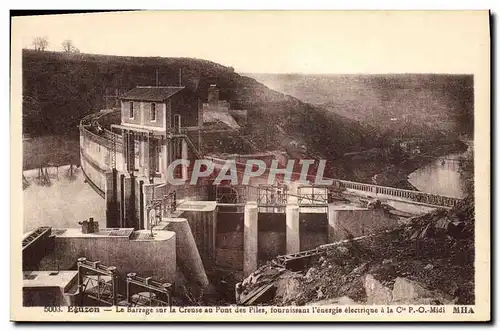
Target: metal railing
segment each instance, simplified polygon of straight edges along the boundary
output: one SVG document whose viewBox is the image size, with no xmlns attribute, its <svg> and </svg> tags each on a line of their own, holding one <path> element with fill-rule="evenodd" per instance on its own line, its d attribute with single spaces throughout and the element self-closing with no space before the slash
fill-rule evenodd
<svg viewBox="0 0 500 331">
<path fill-rule="evenodd" d="M 210 185 L 207 181 L 201 180 L 195 185 L 190 185 L 188 181 L 183 185 L 177 185 L 169 187 L 169 192 L 175 191 L 177 200 L 189 200 L 198 201 L 207 200 L 208 196 L 209 185 Z"/>
<path fill-rule="evenodd" d="M 101 145 L 106 148 L 112 150 L 113 146 L 113 138 L 115 139 L 116 149 L 121 152 L 123 148 L 122 135 L 117 134 L 110 131 L 104 128 L 99 134 L 90 130 L 85 125 L 80 127 L 81 134 L 84 139 L 84 147 L 85 145 L 85 140 L 91 141 Z"/>
<path fill-rule="evenodd" d="M 118 292 L 118 277 L 117 268 L 113 266 L 104 266 L 98 261 L 89 261 L 84 257 L 80 257 L 77 262 L 78 274 L 78 285 L 79 293 L 83 299 L 91 299 L 105 305 L 150 306 L 166 306 L 171 307 L 173 295 L 173 284 L 166 282 L 162 283 L 154 280 L 150 277 L 140 277 L 133 273 L 128 273 L 126 279 L 126 295 L 124 296 Z M 87 302 L 80 302 L 84 304 Z"/>
<path fill-rule="evenodd" d="M 331 190 L 329 186 L 316 186 L 313 185 L 309 186 L 302 186 L 298 187 L 298 191 L 297 204 L 300 206 L 313 206 L 322 205 L 326 206 L 330 201 L 330 192 Z"/>
<path fill-rule="evenodd" d="M 233 204 L 242 204 L 246 203 L 249 195 L 248 191 L 249 187 L 241 185 L 236 186 L 234 185 L 217 185 L 215 189 L 216 195 L 216 203 Z"/>
<path fill-rule="evenodd" d="M 287 202 L 288 198 L 288 187 L 281 185 L 259 185 L 257 188 L 257 205 L 260 206 L 273 207 L 271 206 L 280 207 L 285 206 Z"/>
<path fill-rule="evenodd" d="M 346 181 L 344 180 L 335 180 L 338 182 L 346 189 L 361 191 L 376 195 L 380 194 L 397 197 L 420 203 L 448 207 L 455 207 L 462 199 L 455 198 L 422 192 L 395 188 L 362 183 Z"/>
<path fill-rule="evenodd" d="M 78 288 L 80 295 L 110 306 L 118 304 L 117 279 L 116 267 L 112 266 L 105 266 L 99 263 L 101 261 L 87 261 L 86 257 L 82 257 L 77 260 L 78 280 Z"/>
<path fill-rule="evenodd" d="M 176 191 L 173 191 L 163 196 L 162 203 L 162 207 L 163 217 L 170 217 L 177 209 L 177 195 Z"/>
<path fill-rule="evenodd" d="M 127 306 L 148 306 L 152 307 L 161 306 L 166 306 L 171 307 L 172 303 L 173 285 L 170 283 L 162 283 L 154 280 L 150 277 L 140 277 L 133 273 L 129 273 L 126 278 L 127 288 Z"/>
<path fill-rule="evenodd" d="M 22 240 L 22 249 L 24 250 L 34 242 L 39 239 L 43 237 L 47 237 L 51 235 L 51 228 L 49 227 L 40 227 L 35 230 L 28 236 L 26 238 Z"/>
</svg>

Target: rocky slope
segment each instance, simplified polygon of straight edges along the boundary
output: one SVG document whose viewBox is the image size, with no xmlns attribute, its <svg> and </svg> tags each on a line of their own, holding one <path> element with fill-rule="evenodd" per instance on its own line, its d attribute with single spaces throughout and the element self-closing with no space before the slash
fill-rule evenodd
<svg viewBox="0 0 500 331">
<path fill-rule="evenodd" d="M 257 270 L 236 287 L 237 302 L 241 304 L 285 305 L 338 304 L 474 304 L 474 208 L 471 199 L 465 199 L 463 204 L 450 211 L 440 210 L 409 220 L 396 229 L 361 238 L 353 238 L 340 243 L 325 245 L 317 255 L 299 265 L 285 267 L 272 260 Z"/>
</svg>

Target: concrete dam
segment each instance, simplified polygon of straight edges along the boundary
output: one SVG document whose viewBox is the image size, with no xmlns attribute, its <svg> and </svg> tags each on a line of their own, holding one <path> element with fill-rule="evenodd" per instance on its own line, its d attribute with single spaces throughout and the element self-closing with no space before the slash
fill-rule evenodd
<svg viewBox="0 0 500 331">
<path fill-rule="evenodd" d="M 335 179 L 330 179 L 327 185 L 315 185 L 308 182 L 289 181 L 270 184 L 264 179 L 272 170 L 254 176 L 245 182 L 244 178 L 251 169 L 243 167 L 250 159 L 268 167 L 279 166 L 283 177 L 287 177 L 287 155 L 279 151 L 261 151 L 240 133 L 246 110 L 230 110 L 227 102 L 218 98 L 217 86 L 210 86 L 208 104 L 202 104 L 195 92 L 185 87 L 165 87 L 137 87 L 120 96 L 120 109 L 99 111 L 82 119 L 79 126 L 81 167 L 85 180 L 103 199 L 106 210 L 105 220 L 90 220 L 81 222 L 81 228 L 39 228 L 26 234 L 23 245 L 24 292 L 28 306 L 54 299 L 60 302 L 72 302 L 76 294 L 86 293 L 85 298 L 107 304 L 138 302 L 149 292 L 149 301 L 171 302 L 173 292 L 189 286 L 190 296 L 199 296 L 211 291 L 214 279 L 227 276 L 238 282 L 271 259 L 285 260 L 306 254 L 320 246 L 393 228 L 403 219 L 439 208 L 451 208 L 461 200 L 432 194 Z M 218 171 L 223 172 L 229 160 L 238 172 L 237 184 L 228 179 L 221 181 L 208 175 L 193 181 L 194 169 L 188 165 L 207 159 Z M 51 279 L 49 288 L 36 280 Z M 236 112 L 240 121 L 230 120 Z M 208 109 L 215 116 L 203 116 Z M 173 185 L 172 181 L 180 181 L 182 185 Z"/>
<path fill-rule="evenodd" d="M 106 228 L 129 228 L 138 231 L 148 231 L 154 234 L 160 231 L 174 231 L 177 245 L 175 262 L 186 272 L 200 275 L 196 282 L 207 283 L 205 274 L 211 274 L 217 271 L 230 273 L 240 280 L 265 262 L 278 256 L 296 253 L 341 240 L 349 236 L 355 237 L 394 227 L 400 218 L 424 213 L 439 208 L 452 208 L 460 200 L 426 193 L 340 180 L 335 180 L 332 187 L 308 185 L 264 185 L 252 182 L 248 186 L 214 185 L 209 179 L 193 185 L 170 186 L 165 180 L 168 163 L 180 158 L 193 159 L 208 156 L 203 147 L 208 141 L 202 123 L 195 121 L 198 126 L 168 126 L 173 122 L 166 121 L 164 132 L 144 126 L 144 122 L 128 126 L 123 113 L 130 113 L 130 106 L 123 100 L 121 112 L 105 111 L 85 117 L 80 124 L 81 164 L 87 181 L 106 201 Z M 373 207 L 366 201 L 382 200 L 391 210 Z M 165 118 L 172 116 L 172 103 L 166 102 L 163 108 Z M 179 167 L 178 178 L 189 177 L 190 169 Z M 146 108 L 141 105 L 133 110 L 142 111 Z M 147 114 L 139 116 L 146 122 Z M 116 126 L 117 117 L 123 122 Z M 262 159 L 268 156 L 262 152 Z"/>
</svg>

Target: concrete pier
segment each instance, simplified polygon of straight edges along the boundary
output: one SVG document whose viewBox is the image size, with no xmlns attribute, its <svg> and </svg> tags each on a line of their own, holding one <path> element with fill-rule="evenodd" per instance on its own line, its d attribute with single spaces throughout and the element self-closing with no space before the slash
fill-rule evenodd
<svg viewBox="0 0 500 331">
<path fill-rule="evenodd" d="M 247 276 L 257 269 L 258 263 L 258 208 L 256 204 L 252 203 L 245 204 L 244 219 L 244 241 L 243 264 L 243 273 L 245 277 Z"/>
<path fill-rule="evenodd" d="M 290 204 L 294 205 L 298 203 L 297 195 L 298 193 L 298 189 L 300 185 L 296 182 L 291 182 L 288 186 L 289 193 L 287 198 L 287 202 Z"/>
<path fill-rule="evenodd" d="M 287 205 L 286 208 L 286 252 L 287 254 L 299 252 L 300 250 L 300 243 L 299 220 L 299 206 L 294 204 L 295 205 Z"/>
<path fill-rule="evenodd" d="M 197 248 L 196 243 L 188 222 L 186 218 L 164 218 L 162 222 L 168 222 L 166 229 L 175 232 L 176 236 L 176 250 L 177 262 L 185 278 L 194 284 L 200 287 L 200 290 L 206 288 L 209 284 L 209 283 L 201 257 Z"/>
<path fill-rule="evenodd" d="M 119 214 L 118 196 L 117 181 L 117 172 L 115 168 L 113 170 L 105 173 L 105 189 L 106 211 L 106 227 L 111 228 L 120 227 Z"/>
<path fill-rule="evenodd" d="M 144 222 L 144 228 L 148 230 L 151 228 L 150 219 L 150 211 L 148 208 L 153 198 L 155 184 L 144 184 L 143 187 L 143 200 L 144 204 L 143 208 Z"/>
<path fill-rule="evenodd" d="M 187 160 L 188 158 L 188 145 L 186 139 L 182 139 L 181 150 L 181 156 L 183 160 Z M 188 180 L 188 166 L 185 164 L 183 164 L 182 167 L 182 179 L 184 180 Z"/>
<path fill-rule="evenodd" d="M 125 227 L 125 204 L 124 199 L 125 201 L 125 194 L 124 190 L 125 186 L 125 175 L 120 173 L 119 178 L 118 192 L 119 200 L 119 219 L 120 227 Z"/>
<path fill-rule="evenodd" d="M 144 200 L 143 187 L 145 182 L 147 182 L 146 178 L 142 177 L 141 179 L 137 178 L 136 183 L 135 181 L 136 188 L 136 192 L 135 197 L 136 195 L 135 208 L 136 218 L 138 221 L 138 225 L 137 229 L 145 229 L 145 218 L 146 214 L 144 212 Z"/>
<path fill-rule="evenodd" d="M 123 194 L 124 202 L 124 227 L 130 228 L 134 228 L 138 229 L 138 221 L 135 208 L 136 203 L 135 198 L 136 192 L 136 180 L 135 176 L 131 175 L 127 175 L 124 179 L 124 190 Z"/>
<path fill-rule="evenodd" d="M 166 179 L 166 177 L 168 165 L 170 161 L 168 154 L 167 143 L 166 145 L 165 143 L 161 145 L 161 153 L 162 157 L 160 158 L 160 162 L 161 178 L 164 182 Z"/>
<path fill-rule="evenodd" d="M 337 205 L 333 204 L 328 204 L 327 212 L 328 222 L 328 242 L 331 243 L 335 242 L 336 240 L 335 238 L 337 226 L 336 209 Z"/>
</svg>

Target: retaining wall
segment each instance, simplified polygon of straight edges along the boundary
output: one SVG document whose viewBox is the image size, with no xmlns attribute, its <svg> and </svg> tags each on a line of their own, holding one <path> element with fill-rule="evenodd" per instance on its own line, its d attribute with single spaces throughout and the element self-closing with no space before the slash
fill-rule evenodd
<svg viewBox="0 0 500 331">
<path fill-rule="evenodd" d="M 398 220 L 391 217 L 385 210 L 353 207 L 334 206 L 329 206 L 328 215 L 329 228 L 328 231 L 328 242 L 333 242 L 347 238 L 351 235 L 354 237 L 358 237 L 379 231 L 396 227 L 398 224 Z"/>
<path fill-rule="evenodd" d="M 115 237 L 111 236 L 107 237 L 90 235 L 71 237 L 55 237 L 54 252 L 43 259 L 40 264 L 40 270 L 70 270 L 76 268 L 76 262 L 79 257 L 86 257 L 88 260 L 95 261 L 99 260 L 102 264 L 110 266 L 116 266 L 121 278 L 125 278 L 127 273 L 134 272 L 140 275 L 151 276 L 159 281 L 175 282 L 176 252 L 176 234 L 173 232 L 164 233 L 165 240 L 131 240 L 127 237 Z"/>
</svg>

